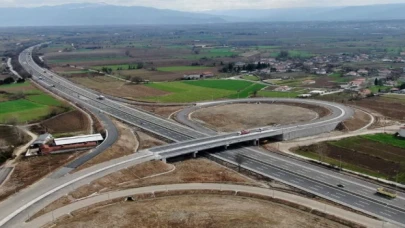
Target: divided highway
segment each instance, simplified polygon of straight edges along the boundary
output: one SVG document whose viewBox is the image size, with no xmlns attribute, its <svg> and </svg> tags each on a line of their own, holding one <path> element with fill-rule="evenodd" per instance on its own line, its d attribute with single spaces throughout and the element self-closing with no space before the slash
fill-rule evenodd
<svg viewBox="0 0 405 228">
<path fill-rule="evenodd" d="M 177 142 L 167 146 L 151 149 L 155 156 L 163 158 L 181 154 L 186 150 L 193 152 L 234 143 L 236 141 L 247 141 L 277 135 L 282 135 L 296 131 L 302 132 L 307 129 L 315 129 L 320 128 L 326 124 L 336 124 L 351 115 L 350 110 L 328 102 L 322 103 L 327 106 L 331 105 L 338 109 L 327 119 L 322 119 L 297 126 L 290 126 L 274 129 L 270 129 L 249 135 L 243 135 L 231 134 L 207 137 L 213 133 L 201 129 L 197 126 L 193 126 L 196 130 L 178 124 L 129 107 L 110 100 L 97 100 L 98 94 L 77 86 L 49 71 L 41 68 L 34 63 L 30 54 L 35 47 L 31 47 L 20 54 L 20 62 L 26 70 L 34 75 L 34 79 L 53 92 L 77 103 L 95 108 L 124 121 Z M 237 153 L 243 154 L 247 159 L 242 165 L 248 169 L 299 188 L 348 206 L 371 214 L 393 223 L 405 225 L 405 200 L 402 195 L 392 201 L 374 195 L 376 185 L 353 177 L 349 177 L 345 175 L 297 160 L 276 154 L 265 154 L 255 149 L 247 148 L 235 149 L 211 155 L 221 160 L 235 163 L 235 157 Z M 6 223 L 14 217 L 7 216 L 6 218 L 2 217 L 0 221 Z M 344 183 L 346 187 L 342 190 L 335 185 L 339 183 Z M 124 159 L 133 159 L 132 155 Z M 182 113 L 184 119 L 187 114 Z M 14 204 L 13 208 L 18 207 Z"/>
</svg>

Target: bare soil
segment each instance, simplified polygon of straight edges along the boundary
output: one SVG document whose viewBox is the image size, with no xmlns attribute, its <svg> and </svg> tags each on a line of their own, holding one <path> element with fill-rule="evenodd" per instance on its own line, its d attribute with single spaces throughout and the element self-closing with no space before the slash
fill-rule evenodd
<svg viewBox="0 0 405 228">
<path fill-rule="evenodd" d="M 360 110 L 356 109 L 354 115 L 349 119 L 343 122 L 345 128 L 349 131 L 355 131 L 360 129 L 367 125 L 371 121 L 371 117 L 366 113 Z"/>
<path fill-rule="evenodd" d="M 31 128 L 32 131 L 38 134 L 43 134 L 44 132 L 48 132 L 52 134 L 75 133 L 89 133 L 88 131 L 90 128 L 90 122 L 85 114 L 78 110 L 74 110 L 67 113 L 62 114 L 50 119 L 44 121 L 37 125 L 33 125 Z"/>
<path fill-rule="evenodd" d="M 33 216 L 34 218 L 70 203 L 78 199 L 89 196 L 95 193 L 133 188 L 145 186 L 181 183 L 203 183 L 201 182 L 212 183 L 218 182 L 225 183 L 233 183 L 246 184 L 258 186 L 254 181 L 245 177 L 214 162 L 204 158 L 200 158 L 193 160 L 188 160 L 174 163 L 173 165 L 164 163 L 160 161 L 153 161 L 134 166 L 127 169 L 116 172 L 96 180 L 85 186 L 83 186 L 68 194 L 68 196 L 58 199 Z M 169 173 L 148 178 L 148 176 L 156 175 L 165 172 Z"/>
<path fill-rule="evenodd" d="M 139 145 L 138 139 L 134 134 L 131 128 L 124 124 L 118 121 L 114 120 L 113 121 L 117 128 L 119 132 L 119 139 L 109 148 L 100 154 L 76 169 L 78 171 L 92 166 L 97 164 L 117 158 L 125 156 L 130 154 L 135 153 Z"/>
<path fill-rule="evenodd" d="M 74 82 L 103 93 L 113 96 L 121 97 L 136 100 L 144 97 L 153 96 L 162 96 L 168 94 L 168 92 L 163 91 L 142 85 L 129 84 L 123 81 L 118 80 L 107 76 L 98 76 L 96 77 L 73 77 L 69 79 Z"/>
<path fill-rule="evenodd" d="M 173 113 L 183 109 L 186 107 L 184 106 L 156 106 L 138 105 L 135 107 L 148 111 L 165 118 L 169 118 L 172 113 L 173 115 Z"/>
<path fill-rule="evenodd" d="M 192 114 L 192 118 L 202 121 L 206 125 L 210 128 L 222 132 L 227 132 L 273 125 L 278 124 L 290 124 L 307 121 L 317 118 L 318 114 L 312 110 L 288 105 L 276 104 L 267 104 L 264 103 L 260 104 L 235 104 L 220 106 L 205 108 L 197 111 Z"/>
<path fill-rule="evenodd" d="M 82 213 L 73 213 L 73 217 L 60 220 L 57 222 L 56 227 L 87 227 L 91 226 L 100 227 L 174 227 L 178 228 L 187 227 L 210 227 L 214 228 L 241 227 L 271 227 L 288 228 L 293 227 L 330 228 L 347 227 L 331 221 L 295 209 L 270 202 L 249 198 L 233 196 L 205 195 L 188 195 L 184 196 L 174 196 L 135 202 L 119 202 L 114 204 L 92 208 Z"/>
<path fill-rule="evenodd" d="M 140 142 L 139 143 L 139 148 L 138 150 L 148 149 L 149 148 L 158 146 L 166 144 L 167 143 L 163 141 L 155 138 L 141 131 L 136 131 L 136 133 L 138 137 Z"/>
<path fill-rule="evenodd" d="M 295 150 L 313 152 L 317 153 L 321 157 L 325 156 L 337 160 L 341 159 L 344 162 L 355 165 L 362 168 L 390 176 L 395 176 L 401 165 L 393 161 L 399 161 L 405 158 L 403 149 L 394 147 L 369 140 L 358 137 L 355 144 L 347 145 L 348 148 L 333 145 L 329 143 L 322 143 L 305 146 L 294 149 Z"/>
<path fill-rule="evenodd" d="M 76 153 L 72 154 L 61 154 L 45 156 L 33 157 L 25 158 L 27 157 L 22 157 L 17 159 L 17 163 L 12 174 L 11 175 L 9 180 L 0 187 L 0 201 L 3 200 L 17 191 L 21 189 L 25 188 L 30 185 L 41 179 L 51 172 L 62 166 L 80 155 L 80 153 Z"/>
</svg>

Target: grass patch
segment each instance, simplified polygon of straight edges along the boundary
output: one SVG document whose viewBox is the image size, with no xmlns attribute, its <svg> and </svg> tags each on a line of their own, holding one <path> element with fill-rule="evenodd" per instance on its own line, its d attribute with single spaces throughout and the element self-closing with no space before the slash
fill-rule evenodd
<svg viewBox="0 0 405 228">
<path fill-rule="evenodd" d="M 151 97 L 145 97 L 144 99 L 149 101 L 168 102 L 191 102 L 209 100 L 217 99 L 226 97 L 234 93 L 234 91 L 222 89 L 208 88 L 207 87 L 195 86 L 194 85 L 182 82 L 170 82 L 168 83 L 155 83 L 147 84 L 147 86 L 169 92 L 171 92 L 171 94 L 163 96 Z"/>
<path fill-rule="evenodd" d="M 380 91 L 385 91 L 390 89 L 391 88 L 393 87 L 385 86 L 375 86 L 375 85 L 368 88 L 374 93 L 378 93 L 380 89 Z"/>
<path fill-rule="evenodd" d="M 246 81 L 228 80 L 201 80 L 199 81 L 188 81 L 178 82 L 158 83 L 154 83 L 145 85 L 151 87 L 168 92 L 171 92 L 171 94 L 163 96 L 153 97 L 145 97 L 144 99 L 149 101 L 170 102 L 192 102 L 209 100 L 213 100 L 223 98 L 245 98 L 250 96 L 254 91 L 258 91 L 266 86 L 259 84 L 251 82 Z"/>
<path fill-rule="evenodd" d="M 12 88 L 24 86 L 28 86 L 29 84 L 29 82 L 27 81 L 23 83 L 15 83 L 6 85 L 2 85 L 0 86 L 0 90 L 4 88 Z"/>
<path fill-rule="evenodd" d="M 24 99 L 19 99 L 21 100 L 18 100 L 3 102 L 0 103 L 0 114 L 5 114 L 17 112 L 24 110 L 28 110 L 42 108 L 43 106 L 44 105 L 34 103 Z"/>
<path fill-rule="evenodd" d="M 269 91 L 259 91 L 258 94 L 259 97 L 272 97 L 279 98 L 277 97 L 284 98 L 293 98 L 297 97 L 300 93 L 294 92 L 287 92 Z"/>
<path fill-rule="evenodd" d="M 31 95 L 27 97 L 28 100 L 35 103 L 50 106 L 60 106 L 63 104 L 58 100 L 49 95 L 45 94 L 40 94 L 38 95 Z"/>
<path fill-rule="evenodd" d="M 389 145 L 405 149 L 405 139 L 401 139 L 393 135 L 387 134 L 377 134 L 373 135 L 367 135 L 361 136 L 364 138 L 375 141 L 380 143 Z"/>
<path fill-rule="evenodd" d="M 228 97 L 232 99 L 239 98 L 246 98 L 252 95 L 256 90 L 259 93 L 260 90 L 266 87 L 265 85 L 257 84 L 252 84 L 238 93 L 234 94 Z"/>
<path fill-rule="evenodd" d="M 380 178 L 388 179 L 389 177 L 388 176 L 368 169 L 361 167 L 355 165 L 350 163 L 344 162 L 340 162 L 340 160 L 335 159 L 328 157 L 320 157 L 317 153 L 313 152 L 301 151 L 297 151 L 293 153 L 295 153 L 305 157 L 324 162 L 338 167 L 339 167 L 341 164 L 342 168 L 372 176 Z"/>
<path fill-rule="evenodd" d="M 241 77 L 243 78 L 242 79 L 246 80 L 255 81 L 259 81 L 259 78 L 255 76 L 251 75 L 245 75 Z"/>
<path fill-rule="evenodd" d="M 204 87 L 208 88 L 221 89 L 235 91 L 242 90 L 249 86 L 253 84 L 253 82 L 242 81 L 234 80 L 201 80 L 197 81 L 185 81 L 184 83 L 196 86 Z"/>
<path fill-rule="evenodd" d="M 171 66 L 169 67 L 158 67 L 157 69 L 158 71 L 167 72 L 174 72 L 185 71 L 202 70 L 207 69 L 210 67 L 200 66 Z"/>
</svg>

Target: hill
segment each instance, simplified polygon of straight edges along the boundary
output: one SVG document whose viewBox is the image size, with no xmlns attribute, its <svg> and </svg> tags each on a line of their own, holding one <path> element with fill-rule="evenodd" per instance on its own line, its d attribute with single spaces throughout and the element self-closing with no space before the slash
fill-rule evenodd
<svg viewBox="0 0 405 228">
<path fill-rule="evenodd" d="M 268 9 L 244 9 L 236 10 L 214 11 L 210 11 L 206 13 L 220 16 L 229 21 L 236 21 L 241 22 L 250 21 L 261 21 L 265 22 L 278 21 L 353 21 L 365 20 L 369 21 L 376 20 L 390 20 L 405 19 L 405 4 L 383 4 L 381 5 L 349 6 L 341 7 L 330 7 L 308 8 L 290 8 Z"/>
<path fill-rule="evenodd" d="M 199 13 L 193 13 L 171 10 L 164 10 L 147 7 L 131 6 L 121 6 L 102 4 L 67 4 L 56 6 L 47 6 L 31 8 L 0 8 L 0 26 L 57 26 L 80 25 L 122 25 L 145 24 L 188 24 L 217 23 L 224 22 L 224 20 L 217 16 Z"/>
</svg>

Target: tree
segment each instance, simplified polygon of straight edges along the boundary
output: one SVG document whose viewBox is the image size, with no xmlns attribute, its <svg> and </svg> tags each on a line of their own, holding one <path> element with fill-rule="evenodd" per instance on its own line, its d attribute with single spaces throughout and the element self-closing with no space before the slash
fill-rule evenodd
<svg viewBox="0 0 405 228">
<path fill-rule="evenodd" d="M 400 86 L 401 91 L 403 89 L 405 89 L 405 83 L 402 83 Z"/>
<path fill-rule="evenodd" d="M 235 160 L 238 165 L 238 172 L 240 172 L 241 165 L 245 162 L 245 158 L 242 154 L 238 153 L 235 158 Z"/>
<path fill-rule="evenodd" d="M 143 80 L 141 77 L 136 76 L 132 76 L 130 79 L 131 82 L 137 84 L 139 84 L 144 81 Z"/>
<path fill-rule="evenodd" d="M 139 69 L 142 69 L 144 67 L 144 63 L 140 62 L 138 64 L 137 62 L 137 67 L 135 68 Z"/>
<path fill-rule="evenodd" d="M 378 79 L 379 78 L 375 78 L 374 85 L 377 86 L 379 84 Z"/>
<path fill-rule="evenodd" d="M 256 90 L 254 90 L 252 95 L 254 96 L 252 97 L 257 97 L 258 91 Z"/>
</svg>

